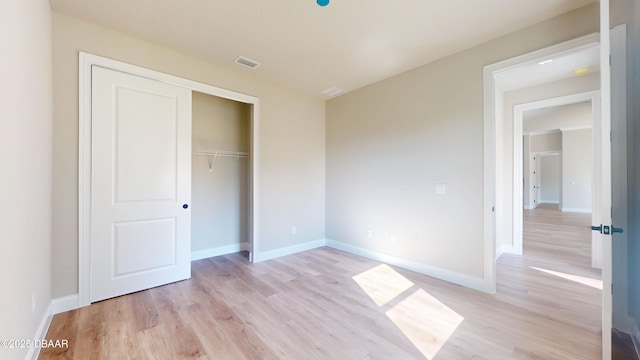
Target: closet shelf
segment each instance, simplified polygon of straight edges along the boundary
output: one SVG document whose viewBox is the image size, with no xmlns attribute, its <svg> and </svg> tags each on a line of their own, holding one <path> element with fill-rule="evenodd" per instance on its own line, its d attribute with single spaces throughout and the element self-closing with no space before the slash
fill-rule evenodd
<svg viewBox="0 0 640 360">
<path fill-rule="evenodd" d="M 246 157 L 250 156 L 248 152 L 243 152 L 227 150 L 214 149 L 201 147 L 194 147 L 192 150 L 192 154 L 195 155 L 216 156 L 219 157 Z"/>
</svg>

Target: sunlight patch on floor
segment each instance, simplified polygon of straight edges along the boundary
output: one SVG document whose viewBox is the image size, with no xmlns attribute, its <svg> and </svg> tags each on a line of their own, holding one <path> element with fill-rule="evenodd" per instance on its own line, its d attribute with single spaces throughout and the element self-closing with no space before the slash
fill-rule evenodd
<svg viewBox="0 0 640 360">
<path fill-rule="evenodd" d="M 383 306 L 414 285 L 413 283 L 398 273 L 386 264 L 382 264 L 352 277 L 356 282 L 378 306 Z"/>
<path fill-rule="evenodd" d="M 355 276 L 353 278 L 363 290 L 378 306 L 382 307 L 386 305 L 391 307 L 385 312 L 387 316 L 427 359 L 432 360 L 446 343 L 463 321 L 463 317 L 421 288 L 414 287 L 413 283 L 387 265 L 382 264 Z"/>
<path fill-rule="evenodd" d="M 585 277 L 567 273 L 561 272 L 530 266 L 530 268 L 552 275 L 566 279 L 572 281 L 601 290 L 602 290 L 603 286 L 602 280 Z"/>
<path fill-rule="evenodd" d="M 386 312 L 387 315 L 394 323 L 427 359 L 433 359 L 462 322 L 464 318 L 422 289 L 419 289 Z"/>
</svg>

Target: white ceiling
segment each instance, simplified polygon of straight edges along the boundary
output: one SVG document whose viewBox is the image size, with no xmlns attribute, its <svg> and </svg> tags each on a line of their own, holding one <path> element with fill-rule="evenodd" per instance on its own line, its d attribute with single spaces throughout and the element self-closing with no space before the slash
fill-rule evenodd
<svg viewBox="0 0 640 360">
<path fill-rule="evenodd" d="M 594 0 L 490 0 L 480 1 L 458 0 L 331 0 L 331 5 L 319 7 L 314 0 L 50 0 L 53 10 L 203 57 L 217 63 L 240 68 L 233 61 L 241 55 L 262 63 L 256 70 L 242 68 L 280 83 L 319 96 L 320 91 L 332 85 L 350 91 L 397 74 L 591 3 Z"/>
<path fill-rule="evenodd" d="M 498 73 L 495 79 L 497 87 L 502 91 L 506 92 L 576 76 L 573 72 L 574 69 L 584 66 L 589 66 L 589 73 L 599 72 L 600 63 L 599 52 L 599 44 L 553 58 L 545 59 L 543 61 L 553 60 L 543 64 L 537 61 L 529 64 L 523 65 L 513 69 Z"/>
</svg>

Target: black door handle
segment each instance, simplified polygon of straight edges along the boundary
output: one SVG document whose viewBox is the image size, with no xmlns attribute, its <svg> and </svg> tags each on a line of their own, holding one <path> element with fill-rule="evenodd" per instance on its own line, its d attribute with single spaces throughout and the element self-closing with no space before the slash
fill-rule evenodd
<svg viewBox="0 0 640 360">
<path fill-rule="evenodd" d="M 599 233 L 603 233 L 606 235 L 617 233 L 622 233 L 625 231 L 621 228 L 617 228 L 613 226 L 605 226 L 599 225 L 601 226 L 591 226 L 591 230 L 601 232 Z"/>
<path fill-rule="evenodd" d="M 183 209 L 186 209 L 190 206 L 188 204 L 184 204 L 182 205 Z"/>
</svg>

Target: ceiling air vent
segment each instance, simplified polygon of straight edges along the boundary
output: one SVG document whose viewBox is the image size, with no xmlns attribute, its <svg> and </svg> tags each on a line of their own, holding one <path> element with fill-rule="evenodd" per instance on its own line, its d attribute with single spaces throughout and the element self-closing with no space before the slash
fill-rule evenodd
<svg viewBox="0 0 640 360">
<path fill-rule="evenodd" d="M 246 66 L 253 69 L 261 65 L 262 64 L 258 62 L 247 58 L 242 56 L 240 56 L 234 61 L 237 63 L 241 65 Z"/>
<path fill-rule="evenodd" d="M 344 93 L 345 93 L 345 91 L 335 86 L 331 86 L 321 91 L 322 94 L 325 95 L 332 97 L 340 95 Z"/>
</svg>

